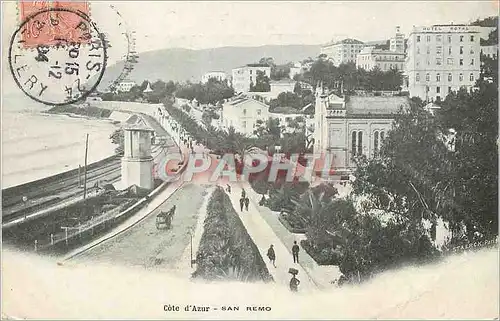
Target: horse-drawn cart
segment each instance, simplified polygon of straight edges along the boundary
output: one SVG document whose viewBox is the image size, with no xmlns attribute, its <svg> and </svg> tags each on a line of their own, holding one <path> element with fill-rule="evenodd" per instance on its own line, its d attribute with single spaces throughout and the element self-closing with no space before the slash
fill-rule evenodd
<svg viewBox="0 0 500 321">
<path fill-rule="evenodd" d="M 173 217 L 175 212 L 176 207 L 175 205 L 168 211 L 161 211 L 156 217 L 156 228 L 161 230 L 162 226 L 168 229 L 170 229 L 172 220 Z"/>
</svg>

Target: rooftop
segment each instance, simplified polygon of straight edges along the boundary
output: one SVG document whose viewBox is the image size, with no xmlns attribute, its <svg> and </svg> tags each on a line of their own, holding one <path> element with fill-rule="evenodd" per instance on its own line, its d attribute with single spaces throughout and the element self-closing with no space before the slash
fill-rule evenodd
<svg viewBox="0 0 500 321">
<path fill-rule="evenodd" d="M 350 96 L 348 101 L 346 103 L 346 107 L 348 115 L 380 115 L 397 114 L 401 108 L 406 111 L 409 107 L 409 101 L 407 97 L 403 96 L 386 97 L 376 96 L 367 96 L 363 97 L 357 96 Z"/>
<path fill-rule="evenodd" d="M 275 107 L 272 111 L 271 113 L 280 114 L 300 114 L 302 113 L 301 110 L 298 110 L 294 108 L 290 107 Z"/>
<path fill-rule="evenodd" d="M 239 97 L 229 102 L 228 105 L 235 106 L 236 106 L 249 102 L 254 102 L 263 106 L 268 107 L 267 105 L 257 100 L 244 96 L 246 97 Z"/>
<path fill-rule="evenodd" d="M 334 42 L 334 41 L 327 43 L 326 46 L 332 45 L 343 44 L 363 44 L 363 42 L 356 39 L 351 38 L 347 38 L 342 40 Z"/>
</svg>

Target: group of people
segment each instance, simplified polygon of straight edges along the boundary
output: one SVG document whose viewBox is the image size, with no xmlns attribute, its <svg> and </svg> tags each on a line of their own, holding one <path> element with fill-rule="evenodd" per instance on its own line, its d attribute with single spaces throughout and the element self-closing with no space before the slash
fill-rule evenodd
<svg viewBox="0 0 500 321">
<path fill-rule="evenodd" d="M 242 189 L 241 197 L 239 201 L 240 203 L 240 210 L 243 211 L 244 207 L 247 212 L 250 200 L 249 199 L 244 189 Z"/>
<path fill-rule="evenodd" d="M 290 290 L 294 292 L 298 292 L 298 286 L 301 282 L 295 277 L 299 270 L 293 269 L 288 270 L 290 271 L 288 272 L 292 274 L 292 278 L 290 281 Z M 294 243 L 291 250 L 292 250 L 292 254 L 294 262 L 295 263 L 299 264 L 299 254 L 300 248 L 296 241 L 294 241 Z M 270 261 L 276 269 L 276 265 L 275 263 L 276 259 L 276 255 L 274 250 L 274 246 L 271 244 L 267 252 L 267 255 Z"/>
</svg>

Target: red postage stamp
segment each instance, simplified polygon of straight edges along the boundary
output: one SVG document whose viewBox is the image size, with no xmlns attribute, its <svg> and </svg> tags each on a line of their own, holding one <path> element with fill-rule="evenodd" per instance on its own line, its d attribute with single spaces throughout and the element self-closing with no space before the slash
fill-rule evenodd
<svg viewBox="0 0 500 321">
<path fill-rule="evenodd" d="M 88 24 L 90 12 L 89 3 L 85 1 L 19 1 L 19 7 L 20 17 L 21 21 L 27 21 L 22 31 L 23 48 L 32 48 L 40 46 L 52 46 L 64 43 L 88 43 L 90 37 L 86 36 L 87 31 L 91 28 Z M 36 17 L 30 18 L 36 15 Z"/>
</svg>

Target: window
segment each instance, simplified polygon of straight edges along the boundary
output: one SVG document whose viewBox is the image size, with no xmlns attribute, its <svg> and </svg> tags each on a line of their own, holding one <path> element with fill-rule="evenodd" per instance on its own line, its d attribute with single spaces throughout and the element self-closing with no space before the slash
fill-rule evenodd
<svg viewBox="0 0 500 321">
<path fill-rule="evenodd" d="M 440 35 L 436 35 L 436 40 L 437 42 L 441 42 L 442 40 L 442 36 Z"/>
<path fill-rule="evenodd" d="M 473 42 L 474 41 L 474 37 L 472 34 L 470 37 L 470 41 Z"/>
<path fill-rule="evenodd" d="M 380 138 L 381 144 L 384 139 L 384 132 L 382 132 L 384 131 L 380 132 Z"/>
<path fill-rule="evenodd" d="M 247 122 L 245 121 L 243 121 L 242 124 L 243 128 L 247 129 L 246 128 Z"/>
<path fill-rule="evenodd" d="M 351 150 L 352 156 L 356 156 L 356 144 L 357 132 L 355 131 L 352 132 L 351 145 Z"/>
<path fill-rule="evenodd" d="M 436 88 L 436 93 L 440 93 L 440 88 L 438 85 Z"/>
<path fill-rule="evenodd" d="M 463 75 L 461 72 L 459 75 L 459 80 L 460 82 L 463 81 Z"/>
<path fill-rule="evenodd" d="M 417 42 L 420 42 L 420 36 L 417 36 Z"/>
<path fill-rule="evenodd" d="M 436 58 L 436 65 L 442 65 L 442 59 L 440 58 Z"/>
<path fill-rule="evenodd" d="M 250 70 L 250 75 L 252 75 L 253 70 Z"/>
<path fill-rule="evenodd" d="M 250 78 L 250 82 L 253 82 L 253 79 L 251 75 Z"/>
<path fill-rule="evenodd" d="M 441 54 L 442 52 L 442 46 L 437 46 L 436 49 L 436 54 Z"/>
<path fill-rule="evenodd" d="M 430 75 L 428 72 L 426 75 L 426 80 L 427 82 L 430 81 Z"/>
<path fill-rule="evenodd" d="M 428 45 L 427 50 L 427 54 L 430 54 L 430 48 Z"/>
<path fill-rule="evenodd" d="M 358 147 L 357 153 L 358 155 L 362 155 L 362 146 L 363 148 L 362 143 L 363 135 L 362 131 L 360 131 L 358 132 L 358 136 L 357 149 Z"/>
<path fill-rule="evenodd" d="M 472 46 L 470 49 L 470 54 L 474 54 L 474 50 Z"/>
<path fill-rule="evenodd" d="M 463 42 L 464 35 L 463 37 L 461 34 L 460 38 L 460 42 Z"/>
<path fill-rule="evenodd" d="M 448 88 L 448 93 L 451 93 L 452 92 L 452 88 L 450 85 Z"/>
<path fill-rule="evenodd" d="M 362 143 L 363 135 L 362 131 L 354 131 L 352 132 L 351 143 L 351 150 L 352 156 L 357 156 L 362 155 Z"/>
<path fill-rule="evenodd" d="M 475 58 L 471 59 L 471 61 L 470 65 L 474 65 L 474 59 Z"/>
<path fill-rule="evenodd" d="M 261 109 L 258 109 L 257 111 L 257 115 L 259 115 L 260 117 L 261 113 Z"/>
<path fill-rule="evenodd" d="M 463 46 L 460 46 L 460 54 L 463 54 Z"/>
<path fill-rule="evenodd" d="M 470 78 L 469 79 L 470 81 L 474 81 L 474 74 L 472 73 L 470 73 Z"/>
<path fill-rule="evenodd" d="M 432 41 L 431 40 L 431 36 L 429 35 L 427 35 L 426 40 L 428 42 Z"/>
<path fill-rule="evenodd" d="M 246 109 L 243 109 L 243 115 L 246 115 Z"/>
<path fill-rule="evenodd" d="M 441 73 L 437 73 L 436 76 L 436 82 L 440 82 L 441 79 L 440 74 Z"/>
<path fill-rule="evenodd" d="M 420 47 L 417 47 L 417 54 L 420 54 Z"/>
<path fill-rule="evenodd" d="M 419 82 L 420 81 L 420 77 L 419 73 L 416 73 L 416 82 Z"/>
<path fill-rule="evenodd" d="M 452 75 L 450 72 L 448 75 L 448 81 L 451 82 L 452 80 Z"/>
<path fill-rule="evenodd" d="M 450 35 L 448 35 L 447 40 L 448 38 L 448 43 L 451 43 L 452 41 L 452 36 Z"/>
<path fill-rule="evenodd" d="M 453 58 L 447 58 L 447 65 L 453 65 Z"/>
</svg>

